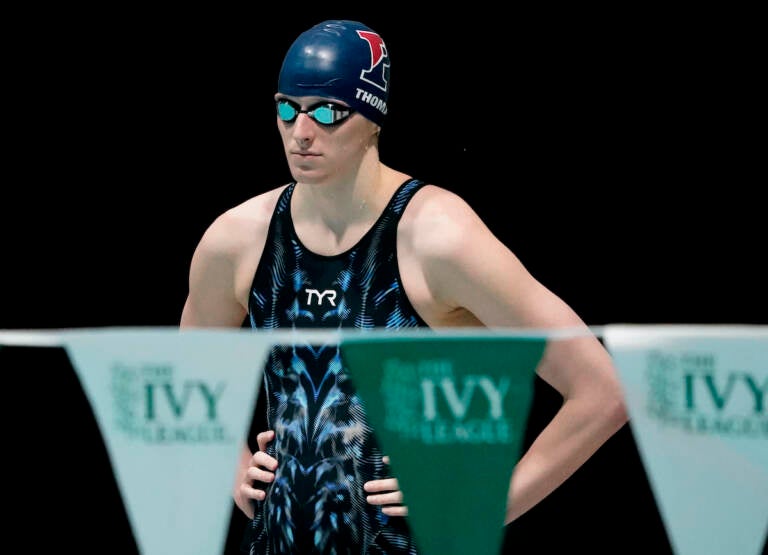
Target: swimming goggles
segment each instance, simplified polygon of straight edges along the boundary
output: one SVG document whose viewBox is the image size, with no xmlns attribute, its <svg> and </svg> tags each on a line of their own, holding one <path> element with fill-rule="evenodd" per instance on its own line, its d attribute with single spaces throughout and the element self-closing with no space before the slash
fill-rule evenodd
<svg viewBox="0 0 768 555">
<path fill-rule="evenodd" d="M 340 123 L 354 113 L 354 109 L 343 105 L 328 101 L 323 101 L 310 106 L 307 110 L 302 110 L 299 104 L 285 98 L 281 98 L 276 101 L 276 105 L 278 117 L 284 122 L 291 123 L 296 120 L 300 113 L 304 113 L 318 123 L 324 126 L 328 126 Z"/>
</svg>

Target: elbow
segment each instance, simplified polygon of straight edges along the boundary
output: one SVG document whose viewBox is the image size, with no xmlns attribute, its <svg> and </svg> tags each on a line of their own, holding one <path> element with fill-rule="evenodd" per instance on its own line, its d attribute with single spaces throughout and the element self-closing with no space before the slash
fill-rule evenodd
<svg viewBox="0 0 768 555">
<path fill-rule="evenodd" d="M 629 420 L 629 414 L 623 393 L 619 391 L 610 396 L 603 405 L 605 419 L 608 427 L 615 432 L 625 425 Z"/>
</svg>

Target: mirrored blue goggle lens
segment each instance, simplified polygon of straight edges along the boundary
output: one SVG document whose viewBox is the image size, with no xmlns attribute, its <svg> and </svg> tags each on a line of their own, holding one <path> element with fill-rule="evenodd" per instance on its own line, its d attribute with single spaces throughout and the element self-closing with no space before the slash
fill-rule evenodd
<svg viewBox="0 0 768 555">
<path fill-rule="evenodd" d="M 308 112 L 308 115 L 320 123 L 326 125 L 333 123 L 342 117 L 338 112 L 328 105 L 321 105 Z"/>
<path fill-rule="evenodd" d="M 293 121 L 298 115 L 298 111 L 295 107 L 288 103 L 284 101 L 277 101 L 277 107 L 278 115 L 280 119 L 286 122 Z"/>
</svg>

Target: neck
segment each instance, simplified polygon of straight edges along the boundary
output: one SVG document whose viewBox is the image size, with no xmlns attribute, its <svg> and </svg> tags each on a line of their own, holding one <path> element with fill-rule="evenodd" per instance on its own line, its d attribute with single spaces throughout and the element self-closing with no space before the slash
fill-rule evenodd
<svg viewBox="0 0 768 555">
<path fill-rule="evenodd" d="M 310 185 L 299 183 L 294 191 L 291 206 L 291 213 L 295 230 L 304 244 L 315 252 L 328 255 L 342 252 L 359 240 L 380 215 L 397 187 L 404 181 L 407 176 L 378 163 L 375 170 L 357 176 L 354 180 Z"/>
<path fill-rule="evenodd" d="M 350 225 L 377 217 L 383 200 L 385 205 L 389 197 L 383 185 L 386 169 L 380 162 L 368 167 L 363 167 L 353 176 L 348 179 L 314 184 L 298 184 L 294 193 L 292 212 L 294 218 L 308 218 L 322 220 L 328 225 L 334 227 Z"/>
</svg>

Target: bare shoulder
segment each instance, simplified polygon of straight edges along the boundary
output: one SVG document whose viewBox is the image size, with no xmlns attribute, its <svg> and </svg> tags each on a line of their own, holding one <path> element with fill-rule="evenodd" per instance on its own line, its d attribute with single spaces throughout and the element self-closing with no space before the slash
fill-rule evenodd
<svg viewBox="0 0 768 555">
<path fill-rule="evenodd" d="M 273 211 L 284 185 L 253 197 L 219 215 L 207 228 L 193 253 L 189 275 L 190 289 L 182 320 L 188 325 L 217 324 L 236 325 L 241 322 L 247 308 L 249 288 L 263 251 Z"/>
<path fill-rule="evenodd" d="M 412 304 L 428 324 L 433 327 L 513 324 L 520 321 L 518 301 L 503 293 L 508 283 L 501 284 L 499 280 L 524 282 L 526 278 L 522 265 L 506 246 L 496 238 L 472 207 L 457 194 L 435 185 L 427 185 L 417 192 L 406 207 L 397 231 L 398 258 L 403 285 Z"/>
<path fill-rule="evenodd" d="M 253 197 L 229 209 L 218 216 L 205 231 L 198 248 L 214 253 L 236 255 L 244 249 L 249 249 L 253 246 L 253 242 L 264 241 L 274 209 L 280 194 L 287 185 L 283 185 Z"/>
<path fill-rule="evenodd" d="M 477 233 L 484 234 L 490 232 L 473 208 L 462 198 L 455 193 L 437 185 L 430 184 L 425 186 L 415 194 L 404 211 L 398 233 L 399 238 L 409 243 L 416 251 L 436 255 L 447 255 L 470 242 Z"/>
</svg>

